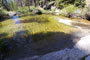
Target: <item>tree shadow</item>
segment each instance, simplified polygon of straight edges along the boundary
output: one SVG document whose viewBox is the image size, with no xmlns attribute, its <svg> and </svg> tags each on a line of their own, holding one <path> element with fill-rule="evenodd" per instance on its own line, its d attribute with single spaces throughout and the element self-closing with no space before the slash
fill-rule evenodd
<svg viewBox="0 0 90 60">
<path fill-rule="evenodd" d="M 0 33 L 0 38 L 4 37 L 8 35 L 7 33 L 2 33 L 1 35 Z"/>
<path fill-rule="evenodd" d="M 48 32 L 46 33 L 40 33 L 33 35 L 32 36 L 33 39 L 35 44 L 36 44 L 38 53 L 36 54 L 41 55 L 51 52 L 61 50 L 65 48 L 74 48 L 72 47 L 76 44 L 73 42 L 74 38 L 72 38 L 72 35 L 64 33 L 65 32 Z"/>
<path fill-rule="evenodd" d="M 3 34 L 0 34 L 0 60 L 4 60 L 4 58 L 6 58 L 8 56 L 9 52 L 9 44 L 6 42 L 8 42 L 6 38 L 5 37 L 9 34 L 5 33 L 1 33 Z"/>
<path fill-rule="evenodd" d="M 28 34 L 28 31 L 26 31 L 25 35 L 20 36 L 19 34 L 22 32 L 20 31 L 21 32 L 17 32 L 10 38 L 5 38 L 2 40 L 7 40 L 7 43 L 8 47 L 10 50 L 8 57 L 9 58 L 11 58 L 8 60 L 13 60 L 14 59 L 15 60 L 27 57 L 38 55 L 43 55 L 48 53 L 53 52 L 67 48 L 74 48 L 72 47 L 76 44 L 72 41 L 76 38 L 72 38 L 72 35 L 64 33 L 65 32 L 51 32 L 43 33 L 43 32 L 35 34 L 31 35 L 33 34 Z M 7 34 L 1 34 L 2 36 L 1 37 L 5 36 Z M 17 39 L 17 40 L 14 39 L 15 35 Z M 22 44 L 20 43 L 25 42 Z M 25 39 L 25 40 L 22 39 L 26 38 Z"/>
<path fill-rule="evenodd" d="M 12 38 L 7 39 L 12 41 L 8 41 L 12 43 L 11 46 L 12 44 L 14 49 L 10 52 L 10 54 L 11 60 L 15 59 L 16 59 L 16 60 L 21 58 L 33 56 L 38 55 L 44 55 L 44 54 L 56 51 L 61 50 L 67 48 L 74 48 L 72 47 L 76 44 L 73 42 L 73 39 L 71 35 L 69 34 L 68 34 L 61 32 L 51 32 L 43 33 L 43 32 L 31 35 L 32 34 L 26 34 L 26 36 L 24 36 L 24 37 L 26 41 L 25 43 L 24 41 L 24 45 L 23 43 L 22 45 L 18 47 L 17 45 L 18 44 L 16 43 L 20 44 L 20 41 L 22 42 L 24 40 L 20 38 L 20 35 L 19 37 L 20 39 L 21 40 L 18 42 L 16 41 L 18 40 L 13 40 L 13 38 L 14 36 L 19 36 L 17 35 L 18 33 L 18 31 L 15 35 L 14 34 Z M 34 40 L 32 42 L 29 40 Z M 13 45 L 14 44 L 16 45 Z M 12 58 L 13 56 L 13 59 Z"/>
<path fill-rule="evenodd" d="M 6 15 L 4 16 L 0 16 L 0 22 L 5 21 L 7 19 L 11 19 Z"/>
</svg>

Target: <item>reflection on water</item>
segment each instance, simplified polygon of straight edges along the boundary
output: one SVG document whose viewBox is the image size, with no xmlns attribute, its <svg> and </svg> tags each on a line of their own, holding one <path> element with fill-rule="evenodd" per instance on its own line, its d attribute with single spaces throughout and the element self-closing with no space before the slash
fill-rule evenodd
<svg viewBox="0 0 90 60">
<path fill-rule="evenodd" d="M 26 44 L 26 40 L 27 40 L 25 37 L 27 34 L 24 28 L 24 27 L 21 22 L 18 15 L 17 14 L 13 14 L 15 15 L 11 16 L 11 19 L 13 19 L 15 23 L 16 27 L 16 33 L 15 34 L 17 35 L 14 35 L 13 39 L 18 42 L 17 46 L 19 46 L 23 44 L 25 45 Z M 32 36 L 30 36 L 30 40 L 32 43 Z"/>
</svg>

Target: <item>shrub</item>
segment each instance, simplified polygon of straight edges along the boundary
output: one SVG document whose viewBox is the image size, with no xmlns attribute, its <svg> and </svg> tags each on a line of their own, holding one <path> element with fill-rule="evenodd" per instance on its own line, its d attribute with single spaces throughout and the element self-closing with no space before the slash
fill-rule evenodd
<svg viewBox="0 0 90 60">
<path fill-rule="evenodd" d="M 61 15 L 67 16 L 69 14 L 73 14 L 75 10 L 79 9 L 73 5 L 69 5 L 68 7 L 63 8 L 60 12 Z"/>
<path fill-rule="evenodd" d="M 29 8 L 27 7 L 17 7 L 19 8 L 15 11 L 22 13 L 28 12 L 29 10 Z"/>
<path fill-rule="evenodd" d="M 7 12 L 5 9 L 0 9 L 0 20 L 6 18 Z"/>
<path fill-rule="evenodd" d="M 60 11 L 60 14 L 71 18 L 77 18 L 86 19 L 90 19 L 90 12 L 89 14 L 90 8 L 89 7 L 87 8 L 79 8 L 73 5 L 71 5 L 65 8 Z"/>
<path fill-rule="evenodd" d="M 57 7 L 61 9 L 66 7 L 70 4 L 74 4 L 75 0 L 56 0 L 57 4 Z"/>
<path fill-rule="evenodd" d="M 1 8 L 0 11 L 0 15 L 4 15 L 8 12 L 6 10 Z"/>
</svg>

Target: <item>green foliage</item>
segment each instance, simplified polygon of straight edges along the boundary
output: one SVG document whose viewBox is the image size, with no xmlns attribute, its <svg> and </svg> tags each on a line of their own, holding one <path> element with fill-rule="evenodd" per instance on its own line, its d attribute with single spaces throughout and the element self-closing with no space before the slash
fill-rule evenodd
<svg viewBox="0 0 90 60">
<path fill-rule="evenodd" d="M 11 9 L 9 10 L 16 10 L 16 4 L 15 0 L 11 1 L 13 0 L 9 0 L 9 5 L 7 6 Z"/>
<path fill-rule="evenodd" d="M 74 4 L 74 1 L 76 0 L 56 0 L 57 4 L 57 7 L 61 9 L 68 6 L 70 4 Z"/>
<path fill-rule="evenodd" d="M 84 7 L 85 5 L 85 0 L 56 0 L 57 6 L 57 7 L 62 9 L 62 8 L 66 7 L 70 4 L 72 4 L 78 7 Z"/>
<path fill-rule="evenodd" d="M 73 5 L 71 5 L 65 8 L 66 9 L 68 13 L 72 13 L 77 9 L 79 9 Z"/>
<path fill-rule="evenodd" d="M 28 7 L 18 7 L 16 11 L 18 12 L 25 13 L 23 12 L 28 12 L 29 11 Z"/>
<path fill-rule="evenodd" d="M 80 7 L 85 7 L 85 0 L 75 0 L 75 4 L 74 2 L 75 6 Z"/>
<path fill-rule="evenodd" d="M 17 7 L 16 4 L 15 0 L 0 0 L 0 6 L 4 7 L 4 9 L 9 10 L 16 10 Z"/>
<path fill-rule="evenodd" d="M 0 9 L 0 15 L 3 15 L 7 13 L 8 12 L 4 9 Z"/>
<path fill-rule="evenodd" d="M 2 6 L 2 0 L 0 0 L 0 9 Z"/>
<path fill-rule="evenodd" d="M 15 10 L 15 11 L 26 12 L 26 11 L 29 11 L 33 9 L 39 9 L 36 7 L 39 6 L 43 8 L 48 5 L 49 3 L 51 3 L 52 1 L 55 1 L 55 2 L 54 4 L 57 7 L 61 9 L 67 7 L 68 5 L 75 5 L 76 7 L 84 7 L 85 6 L 85 0 L 20 0 L 21 1 L 13 0 L 13 3 L 12 0 L 9 0 L 9 5 L 8 2 L 6 0 L 0 0 L 0 7 L 2 5 L 2 1 L 4 2 L 3 4 L 5 9 L 9 9 L 9 10 Z M 37 5 L 37 6 L 34 5 Z M 16 1 L 17 1 L 17 2 Z"/>
<path fill-rule="evenodd" d="M 40 11 L 41 11 L 41 9 L 37 7 L 32 6 L 31 5 L 29 10 L 28 6 L 23 6 L 25 7 L 18 7 L 18 9 L 16 11 L 18 12 L 25 13 L 25 16 L 27 14 L 28 16 L 28 13 L 35 13 L 31 11 L 35 10 Z"/>
<path fill-rule="evenodd" d="M 1 8 L 0 11 L 0 21 L 2 21 L 6 18 L 8 18 L 7 14 L 7 10 Z M 0 23 L 0 25 L 1 25 L 1 24 Z"/>
<path fill-rule="evenodd" d="M 74 13 L 76 9 L 77 11 L 78 7 L 73 6 L 75 5 L 70 5 L 67 7 L 63 8 L 60 12 L 61 15 L 66 16 L 67 16 L 68 13 Z"/>
</svg>

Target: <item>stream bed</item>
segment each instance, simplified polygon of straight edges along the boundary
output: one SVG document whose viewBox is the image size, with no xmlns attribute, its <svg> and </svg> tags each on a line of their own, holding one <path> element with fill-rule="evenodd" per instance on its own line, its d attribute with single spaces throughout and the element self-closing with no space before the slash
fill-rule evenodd
<svg viewBox="0 0 90 60">
<path fill-rule="evenodd" d="M 71 26 L 80 30 L 77 32 L 72 33 L 71 35 L 65 34 L 63 32 L 59 33 L 61 32 L 51 33 L 52 34 L 53 34 L 56 39 L 51 39 L 51 37 L 48 38 L 52 40 L 52 42 L 47 42 L 49 41 L 44 40 L 44 42 L 40 41 L 37 43 L 32 42 L 30 45 L 30 43 L 26 44 L 28 43 L 25 43 L 25 41 L 27 39 L 23 38 L 24 37 L 20 38 L 20 37 L 22 34 L 23 31 L 26 35 L 27 34 L 24 30 L 24 28 L 21 28 L 21 30 L 16 34 L 18 35 L 14 36 L 14 39 L 20 41 L 22 38 L 22 40 L 24 39 L 24 41 L 21 42 L 24 42 L 24 44 L 21 45 L 27 44 L 25 45 L 27 46 L 23 46 L 17 49 L 13 50 L 13 54 L 11 51 L 10 57 L 5 60 L 27 60 L 25 59 L 30 60 L 30 59 L 33 60 L 38 58 L 38 60 L 51 60 L 49 59 L 53 60 L 57 59 L 53 57 L 53 59 L 51 59 L 54 53 L 55 54 L 54 56 L 56 56 L 58 59 L 58 56 L 62 58 L 61 60 L 65 60 L 65 53 L 66 54 L 68 53 L 69 54 L 69 57 L 71 57 L 71 60 L 73 59 L 74 60 L 80 59 L 81 58 L 86 55 L 89 55 L 84 52 L 88 50 L 89 49 L 84 50 L 84 49 L 81 48 L 83 48 L 82 41 L 87 38 L 84 37 L 87 37 L 88 38 L 90 34 L 89 33 L 89 25 L 83 23 L 79 23 L 74 21 L 68 20 L 70 19 L 64 19 L 66 20 L 59 18 L 57 18 L 58 22 L 63 23 L 63 24 Z M 21 24 L 20 20 L 19 22 L 20 23 L 15 25 L 20 26 L 22 27 L 23 25 L 22 26 L 18 24 Z M 80 55 L 75 59 L 73 58 L 78 55 Z M 17 28 L 17 30 L 20 29 L 20 28 L 21 27 Z M 86 43 L 87 43 L 89 39 L 87 39 Z M 79 50 L 79 47 L 77 46 L 81 46 L 81 47 Z M 60 55 L 59 54 L 58 51 L 59 53 L 60 51 L 60 54 L 62 54 L 64 55 Z M 74 55 L 73 56 L 72 58 L 72 53 L 73 54 L 76 54 Z M 19 37 L 20 39 L 20 40 L 16 38 Z M 65 35 L 65 37 L 63 36 L 61 35 Z M 86 45 L 87 44 L 83 45 L 86 46 Z M 48 54 L 49 52 L 50 54 L 50 55 Z M 82 51 L 80 50 L 81 49 L 82 49 Z M 57 56 L 56 54 L 58 54 L 58 55 Z M 68 57 L 68 55 L 66 56 L 67 57 Z M 15 19 L 16 21 L 16 18 Z M 22 33 L 19 33 L 20 32 Z M 73 53 L 74 52 L 76 53 Z M 78 53 L 79 52 L 81 53 Z M 46 56 L 43 56 L 44 55 Z"/>
</svg>

